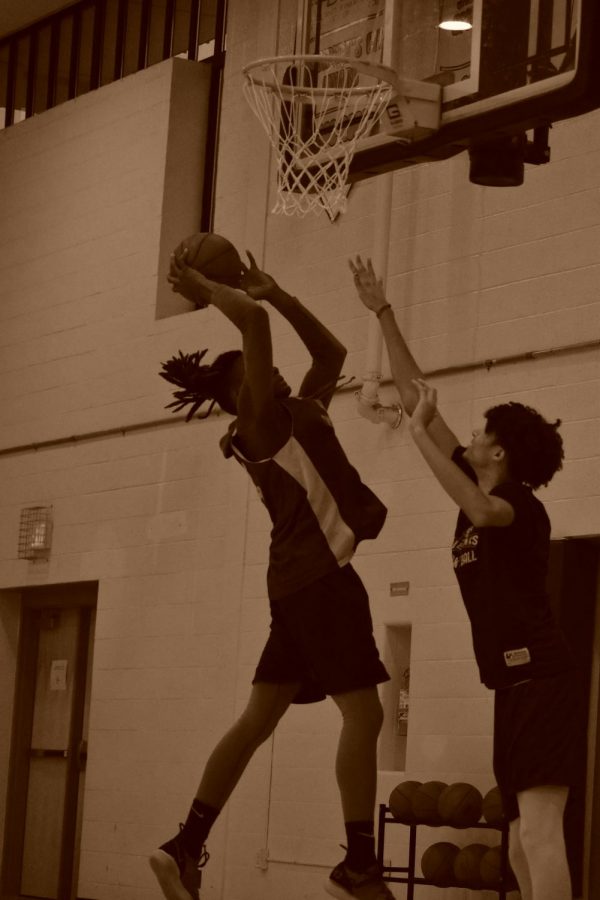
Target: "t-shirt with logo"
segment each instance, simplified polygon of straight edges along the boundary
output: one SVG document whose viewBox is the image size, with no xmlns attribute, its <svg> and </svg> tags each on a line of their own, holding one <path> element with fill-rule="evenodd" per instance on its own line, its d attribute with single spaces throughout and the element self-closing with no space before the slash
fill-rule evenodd
<svg viewBox="0 0 600 900">
<path fill-rule="evenodd" d="M 555 620 L 546 587 L 550 534 L 550 523 L 544 507 L 528 486 L 516 481 L 507 481 L 491 489 L 490 494 L 506 500 L 514 509 L 514 521 L 506 527 L 493 526 L 475 527 L 463 511 L 459 512 L 452 550 L 453 565 L 471 624 L 475 655 L 482 683 L 496 690 L 525 680 L 553 675 L 572 668 L 574 661 L 566 641 Z M 457 447 L 452 459 L 473 481 L 477 481 L 475 473 L 463 456 L 465 447 Z"/>
<path fill-rule="evenodd" d="M 337 437 L 324 405 L 319 401 L 306 398 L 289 398 L 281 401 L 290 418 L 290 435 L 284 445 L 270 458 L 259 461 L 248 460 L 236 445 L 234 427 L 221 443 L 225 456 L 233 455 L 249 474 L 271 517 L 272 525 L 267 582 L 270 598 L 278 599 L 300 589 L 350 562 L 360 540 L 376 538 L 382 527 L 388 511 L 376 495 L 362 482 L 357 471 L 350 463 Z"/>
</svg>

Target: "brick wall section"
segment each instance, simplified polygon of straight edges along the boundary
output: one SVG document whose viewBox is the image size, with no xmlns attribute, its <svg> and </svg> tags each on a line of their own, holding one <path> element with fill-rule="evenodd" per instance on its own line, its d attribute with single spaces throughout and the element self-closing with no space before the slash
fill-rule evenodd
<svg viewBox="0 0 600 900">
<path fill-rule="evenodd" d="M 144 862 L 146 851 L 183 817 L 208 750 L 243 704 L 268 623 L 264 576 L 269 522 L 238 466 L 223 461 L 216 445 L 228 417 L 220 418 L 0 459 L 3 486 L 0 522 L 0 588 L 96 578 L 100 583 L 79 895 L 102 900 L 158 895 Z M 235 332 L 210 311 L 154 320 L 171 80 L 166 63 L 1 133 L 0 290 L 2 301 L 0 447 L 158 418 L 168 395 L 156 378 L 157 363 L 178 348 L 239 346 Z M 497 191 L 470 185 L 465 157 L 400 172 L 394 176 L 388 291 L 415 354 L 425 370 L 600 338 L 596 285 L 600 266 L 600 114 L 558 124 L 552 131 L 552 164 L 528 170 L 524 187 Z M 371 594 L 376 633 L 382 645 L 386 624 L 412 624 L 411 704 L 406 772 L 381 774 L 380 800 L 403 778 L 471 781 L 483 790 L 491 786 L 491 698 L 478 683 L 466 622 L 447 552 L 456 512 L 425 468 L 404 427 L 393 432 L 360 419 L 349 391 L 335 398 L 331 413 L 350 458 L 390 508 L 380 539 L 361 547 L 355 562 Z M 233 0 L 229 13 L 228 51 L 220 148 L 216 229 L 256 253 L 258 260 L 329 325 L 350 349 L 345 371 L 361 379 L 368 321 L 354 295 L 346 261 L 349 254 L 371 255 L 377 204 L 375 180 L 353 187 L 348 213 L 337 221 L 276 219 L 267 213 L 273 200 L 267 140 L 239 96 L 241 65 L 275 50 L 276 19 L 272 0 L 251 4 Z M 330 703 L 292 710 L 252 763 L 212 839 L 203 900 L 314 899 L 345 835 L 333 774 L 339 714 Z M 556 537 L 600 533 L 598 436 L 600 431 L 599 353 L 591 349 L 439 378 L 440 403 L 450 423 L 465 441 L 489 404 L 511 397 L 533 404 L 549 417 L 562 417 L 567 454 L 564 472 L 543 492 Z M 56 525 L 52 558 L 46 568 L 15 560 L 20 506 L 53 503 Z M 276 362 L 296 387 L 308 361 L 286 322 L 273 315 Z M 423 900 L 465 900 L 465 892 L 420 889 Z M 390 598 L 390 581 L 410 581 L 409 597 Z M 255 861 L 266 848 L 272 860 L 265 871 Z"/>
</svg>

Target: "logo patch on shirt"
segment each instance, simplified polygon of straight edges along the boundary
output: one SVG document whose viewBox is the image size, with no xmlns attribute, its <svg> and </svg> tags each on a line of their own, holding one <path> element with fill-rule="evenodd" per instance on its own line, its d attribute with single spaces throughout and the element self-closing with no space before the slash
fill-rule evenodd
<svg viewBox="0 0 600 900">
<path fill-rule="evenodd" d="M 474 526 L 469 526 L 454 542 L 452 547 L 453 565 L 455 569 L 459 569 L 466 565 L 477 561 L 477 557 L 475 549 L 478 546 L 479 536 Z"/>
<path fill-rule="evenodd" d="M 503 653 L 506 667 L 512 667 L 524 665 L 531 662 L 531 657 L 528 648 L 525 647 L 506 651 Z"/>
</svg>

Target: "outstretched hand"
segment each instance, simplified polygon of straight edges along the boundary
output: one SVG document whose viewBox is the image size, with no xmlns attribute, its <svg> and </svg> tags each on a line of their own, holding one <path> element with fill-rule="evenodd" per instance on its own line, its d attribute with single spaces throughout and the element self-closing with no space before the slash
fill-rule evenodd
<svg viewBox="0 0 600 900">
<path fill-rule="evenodd" d="M 179 293 L 194 303 L 199 308 L 204 308 L 208 306 L 213 291 L 218 287 L 217 283 L 207 278 L 199 272 L 187 265 L 187 247 L 178 253 L 171 254 L 170 267 L 167 280 L 171 285 L 174 292 Z"/>
<path fill-rule="evenodd" d="M 437 413 L 437 390 L 429 385 L 422 379 L 412 379 L 413 383 L 418 391 L 418 401 L 411 417 L 411 427 L 419 426 L 426 430 L 429 426 Z"/>
<path fill-rule="evenodd" d="M 251 252 L 247 250 L 246 252 L 250 262 L 250 266 L 243 264 L 244 270 L 240 284 L 241 288 L 254 300 L 269 300 L 273 292 L 277 289 L 278 285 L 270 275 L 259 268 Z"/>
<path fill-rule="evenodd" d="M 378 278 L 375 272 L 370 257 L 365 266 L 359 254 L 355 260 L 350 259 L 348 262 L 354 277 L 354 282 L 360 299 L 365 306 L 370 310 L 377 313 L 383 307 L 387 305 L 387 300 L 385 294 L 382 278 Z"/>
</svg>

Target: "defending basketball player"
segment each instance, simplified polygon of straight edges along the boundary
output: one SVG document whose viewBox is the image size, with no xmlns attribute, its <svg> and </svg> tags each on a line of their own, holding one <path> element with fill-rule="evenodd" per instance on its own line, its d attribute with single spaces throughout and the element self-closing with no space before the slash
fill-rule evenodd
<svg viewBox="0 0 600 900">
<path fill-rule="evenodd" d="M 426 383 L 398 327 L 390 304 L 369 260 L 365 265 L 359 256 L 350 265 L 359 297 L 365 306 L 378 314 L 389 355 L 392 374 L 404 407 L 411 417 L 410 430 L 413 440 L 442 487 L 460 508 L 451 556 L 471 625 L 475 652 L 482 682 L 495 691 L 494 769 L 510 824 L 509 859 L 519 883 L 522 900 L 571 900 L 571 887 L 563 831 L 563 816 L 569 789 L 576 779 L 576 747 L 579 730 L 577 675 L 571 653 L 553 618 L 545 588 L 551 527 L 544 507 L 532 492 L 549 481 L 562 466 L 563 450 L 557 422 L 551 425 L 536 410 L 512 401 L 488 409 L 484 426 L 474 431 L 470 444 L 463 448 L 438 411 L 436 391 Z"/>
<path fill-rule="evenodd" d="M 174 289 L 201 307 L 212 305 L 240 330 L 243 348 L 219 355 L 210 366 L 201 364 L 204 352 L 173 358 L 163 365 L 163 377 L 177 386 L 175 411 L 191 404 L 192 415 L 204 402 L 215 403 L 236 417 L 220 445 L 226 457 L 233 457 L 248 471 L 273 521 L 267 582 L 272 617 L 270 633 L 257 667 L 247 708 L 209 756 L 191 810 L 179 833 L 151 855 L 150 863 L 167 900 L 198 898 L 198 868 L 208 859 L 203 847 L 211 828 L 255 751 L 270 735 L 291 703 L 310 703 L 331 695 L 343 718 L 335 768 L 349 843 L 346 857 L 332 872 L 325 888 L 333 897 L 364 900 L 394 900 L 377 866 L 374 843 L 374 816 L 376 781 L 376 745 L 383 718 L 376 685 L 389 679 L 374 642 L 368 596 L 350 562 L 359 541 L 377 536 L 386 516 L 385 507 L 361 481 L 338 442 L 327 411 L 346 354 L 342 344 L 295 298 L 283 291 L 270 276 L 259 270 L 250 254 L 251 266 L 245 267 L 239 291 L 215 282 L 187 266 L 185 250 L 173 257 L 168 279 Z M 266 300 L 290 322 L 313 359 L 296 398 L 273 364 L 269 315 L 256 300 Z"/>
</svg>

